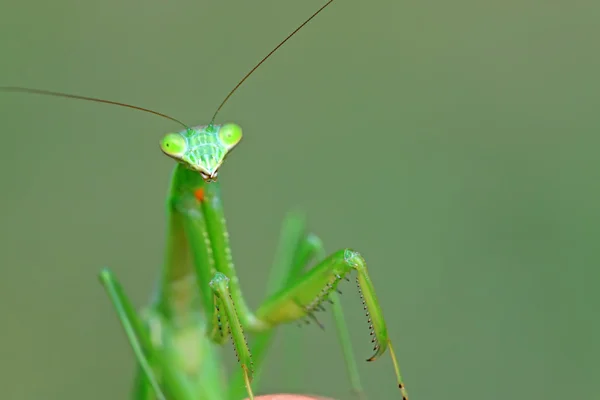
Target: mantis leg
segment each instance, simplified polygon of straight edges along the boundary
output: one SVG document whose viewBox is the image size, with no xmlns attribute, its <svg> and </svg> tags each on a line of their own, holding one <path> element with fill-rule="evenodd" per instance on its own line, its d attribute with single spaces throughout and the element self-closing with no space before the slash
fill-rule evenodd
<svg viewBox="0 0 600 400">
<path fill-rule="evenodd" d="M 305 232 L 305 219 L 303 215 L 291 212 L 287 215 L 283 222 L 279 241 L 273 266 L 270 273 L 267 285 L 267 296 L 273 295 L 280 288 L 285 286 L 292 276 L 300 272 L 310 257 L 306 251 L 307 238 Z M 263 362 L 274 336 L 276 330 L 272 329 L 267 331 L 256 334 L 252 344 L 252 352 L 254 363 L 254 374 L 253 387 L 257 389 Z M 243 394 L 241 390 L 244 377 L 242 371 L 238 371 L 231 381 L 229 394 L 228 398 L 234 400 L 240 399 Z"/>
<path fill-rule="evenodd" d="M 272 296 L 280 289 L 292 284 L 295 280 L 301 276 L 304 270 L 313 259 L 323 259 L 325 254 L 322 242 L 318 237 L 312 234 L 306 234 L 306 222 L 303 215 L 292 212 L 287 215 L 282 226 L 279 245 L 277 249 L 275 261 L 271 271 L 268 283 L 267 295 Z M 341 304 L 337 293 L 333 292 L 330 296 L 333 303 L 332 307 L 336 329 L 340 341 L 353 391 L 360 399 L 364 398 L 357 367 L 350 341 L 348 329 L 344 318 Z M 254 386 L 256 389 L 262 364 L 273 338 L 275 330 L 257 334 L 252 344 L 252 351 L 255 367 Z M 239 399 L 241 395 L 239 389 L 243 378 L 242 374 L 236 374 L 230 387 L 230 399 Z"/>
<path fill-rule="evenodd" d="M 233 302 L 229 287 L 230 279 L 218 271 L 211 281 L 210 286 L 214 293 L 215 307 L 215 319 L 213 322 L 213 330 L 211 335 L 216 341 L 221 341 L 231 335 L 236 355 L 243 371 L 244 385 L 251 400 L 255 399 L 254 397 L 251 385 L 254 370 L 253 363 L 250 352 L 236 308 Z"/>
<path fill-rule="evenodd" d="M 306 235 L 306 225 L 304 216 L 298 213 L 292 212 L 287 215 L 282 226 L 279 244 L 277 248 L 275 260 L 269 278 L 267 286 L 267 295 L 272 296 L 279 289 L 293 282 L 295 278 L 299 276 L 312 259 L 316 257 L 323 258 L 324 254 L 322 244 L 319 238 L 311 234 Z M 355 392 L 361 396 L 362 391 L 356 365 L 350 344 L 347 327 L 343 318 L 343 313 L 340 302 L 335 300 L 333 305 L 334 311 L 334 317 L 340 338 L 353 388 Z M 252 353 L 254 364 L 254 374 L 253 385 L 256 389 L 262 365 L 275 333 L 274 329 L 256 335 L 252 344 Z M 237 372 L 231 382 L 229 399 L 238 399 L 242 397 L 246 375 L 245 370 Z"/>
<path fill-rule="evenodd" d="M 348 327 L 346 323 L 341 303 L 338 292 L 331 292 L 330 297 L 336 330 L 344 357 L 348 375 L 351 383 L 352 389 L 358 399 L 365 399 L 365 397 L 352 347 Z M 325 259 L 325 251 L 321 240 L 317 236 L 309 235 L 309 240 L 306 241 L 304 255 L 311 259 L 314 254 L 319 260 Z M 290 281 L 287 285 L 290 285 L 294 282 Z M 306 260 L 305 264 L 309 263 Z"/>
<path fill-rule="evenodd" d="M 387 333 L 387 329 L 381 308 L 377 299 L 373 285 L 368 274 L 365 260 L 359 253 L 351 249 L 342 249 L 328 256 L 317 265 L 295 281 L 275 294 L 257 310 L 257 317 L 273 326 L 307 317 L 314 318 L 314 312 L 319 310 L 324 302 L 330 300 L 333 293 L 334 297 L 340 281 L 353 271 L 357 272 L 356 281 L 366 312 L 375 353 L 366 361 L 373 361 L 377 359 L 389 348 L 398 384 L 403 400 L 408 398 L 394 350 Z M 348 346 L 344 346 L 346 354 Z"/>
<path fill-rule="evenodd" d="M 195 398 L 189 384 L 173 370 L 168 352 L 154 345 L 146 328 L 132 306 L 129 300 L 124 293 L 118 281 L 110 271 L 106 269 L 100 273 L 99 278 L 116 310 L 119 319 L 133 350 L 140 368 L 138 375 L 139 386 L 144 386 L 143 382 L 151 386 L 157 399 L 162 400 L 168 399 L 167 394 L 173 398 L 185 400 L 191 400 Z M 150 397 L 149 390 L 139 391 L 140 397 L 142 392 L 146 398 Z M 160 371 L 163 385 L 159 384 L 159 379 L 155 371 Z"/>
</svg>

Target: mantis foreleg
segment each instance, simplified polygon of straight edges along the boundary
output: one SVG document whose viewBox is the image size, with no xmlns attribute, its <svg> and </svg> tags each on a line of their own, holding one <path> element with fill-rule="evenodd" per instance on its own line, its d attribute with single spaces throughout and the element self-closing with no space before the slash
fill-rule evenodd
<svg viewBox="0 0 600 400">
<path fill-rule="evenodd" d="M 366 361 L 374 361 L 389 348 L 396 375 L 397 381 L 404 400 L 408 399 L 396 357 L 389 338 L 383 315 L 367 270 L 366 262 L 359 253 L 351 249 L 343 249 L 330 255 L 294 283 L 283 289 L 261 306 L 257 312 L 257 317 L 273 326 L 286 322 L 294 321 L 311 315 L 320 308 L 323 302 L 327 301 L 336 290 L 341 280 L 354 269 L 357 275 L 356 280 L 367 316 L 375 353 Z"/>
<path fill-rule="evenodd" d="M 229 287 L 230 280 L 224 274 L 217 272 L 211 281 L 210 286 L 214 293 L 215 297 L 215 301 L 216 321 L 218 329 L 214 332 L 219 338 L 224 337 L 231 335 L 237 357 L 243 372 L 245 386 L 251 400 L 255 399 L 254 398 L 251 385 L 253 374 L 253 364 L 250 352 L 236 308 L 233 302 Z"/>
<path fill-rule="evenodd" d="M 332 309 L 337 333 L 345 360 L 348 375 L 351 383 L 352 389 L 358 399 L 365 399 L 365 397 L 359 375 L 356 361 L 354 355 L 348 330 L 338 292 L 332 291 L 329 296 L 332 303 Z M 314 258 L 321 260 L 325 258 L 326 254 L 321 240 L 315 235 L 309 234 L 298 254 L 298 264 L 307 265 Z M 288 284 L 288 286 L 293 284 L 295 278 L 299 278 L 303 270 L 298 270 L 296 276 L 292 276 Z"/>
</svg>

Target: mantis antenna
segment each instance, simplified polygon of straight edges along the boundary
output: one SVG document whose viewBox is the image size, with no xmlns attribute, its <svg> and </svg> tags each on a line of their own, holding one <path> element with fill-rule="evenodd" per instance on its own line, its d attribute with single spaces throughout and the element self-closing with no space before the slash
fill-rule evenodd
<svg viewBox="0 0 600 400">
<path fill-rule="evenodd" d="M 0 91 L 9 92 L 15 92 L 35 94 L 66 98 L 76 99 L 121 106 L 153 114 L 173 121 L 181 125 L 187 129 L 191 129 L 187 125 L 171 116 L 149 109 L 125 103 L 91 97 L 70 94 L 58 92 L 36 89 L 12 86 L 0 86 Z"/>
<path fill-rule="evenodd" d="M 163 113 L 146 108 L 125 103 L 103 99 L 51 91 L 14 86 L 0 86 L 0 91 L 7 92 L 15 92 L 35 94 L 66 98 L 83 100 L 100 103 L 115 105 L 149 113 L 162 117 L 177 123 L 189 130 L 191 128 L 179 120 Z M 236 86 L 232 89 L 219 106 L 212 117 L 210 125 L 213 125 L 217 115 L 224 105 L 232 95 L 253 72 L 261 65 L 286 42 L 293 36 L 311 20 L 330 4 L 335 0 L 328 0 L 328 2 L 321 7 L 306 20 L 273 49 L 240 80 Z"/>
<path fill-rule="evenodd" d="M 217 109 L 213 115 L 210 125 L 213 125 L 217 115 L 222 108 L 232 95 L 243 83 L 253 72 L 285 43 L 301 29 L 316 16 L 322 11 L 330 4 L 335 0 L 330 0 L 326 3 L 314 13 L 297 28 L 291 33 L 272 50 L 258 63 L 247 73 L 229 93 L 222 102 Z"/>
</svg>

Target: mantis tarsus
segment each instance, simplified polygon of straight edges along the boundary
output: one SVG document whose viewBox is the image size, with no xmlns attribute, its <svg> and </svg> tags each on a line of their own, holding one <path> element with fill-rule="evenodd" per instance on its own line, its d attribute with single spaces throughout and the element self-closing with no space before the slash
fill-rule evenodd
<svg viewBox="0 0 600 400">
<path fill-rule="evenodd" d="M 167 202 L 169 232 L 167 241 L 165 261 L 157 292 L 150 306 L 138 316 L 111 270 L 105 268 L 100 274 L 100 279 L 112 302 L 134 352 L 139 366 L 133 393 L 135 399 L 214 400 L 254 398 L 259 372 L 276 327 L 283 323 L 306 319 L 319 323 L 314 313 L 323 309 L 323 303 L 332 302 L 337 330 L 342 344 L 351 381 L 356 392 L 362 392 L 340 304 L 337 297 L 337 286 L 352 270 L 356 271 L 356 279 L 368 320 L 374 353 L 367 361 L 373 361 L 389 349 L 402 399 L 408 398 L 380 307 L 363 258 L 359 253 L 351 249 L 343 249 L 326 256 L 320 241 L 315 235 L 306 233 L 304 217 L 291 212 L 284 221 L 274 269 L 270 275 L 268 299 L 253 313 L 244 299 L 234 267 L 217 176 L 220 166 L 242 138 L 242 130 L 237 124 L 214 124 L 217 114 L 230 97 L 257 68 L 291 37 L 334 0 L 329 0 L 269 53 L 234 87 L 219 106 L 208 125 L 189 127 L 173 117 L 142 107 L 101 99 L 20 87 L 0 87 L 4 92 L 21 92 L 79 99 L 127 107 L 159 115 L 183 126 L 183 130 L 165 135 L 159 144 L 163 153 L 177 161 L 172 177 Z M 227 341 L 230 336 L 241 367 L 228 382 L 223 375 L 217 346 Z M 304 268 L 316 257 L 321 261 L 305 273 Z M 245 336 L 245 332 L 253 333 L 252 352 Z"/>
</svg>

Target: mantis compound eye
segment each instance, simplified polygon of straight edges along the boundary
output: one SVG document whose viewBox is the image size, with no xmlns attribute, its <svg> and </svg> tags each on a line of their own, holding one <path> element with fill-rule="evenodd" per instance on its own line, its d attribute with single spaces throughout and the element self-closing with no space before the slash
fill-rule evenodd
<svg viewBox="0 0 600 400">
<path fill-rule="evenodd" d="M 181 135 L 177 133 L 169 133 L 163 137 L 160 143 L 161 149 L 164 153 L 172 157 L 177 158 L 181 158 L 185 152 L 187 144 L 185 138 Z"/>
<path fill-rule="evenodd" d="M 222 126 L 219 131 L 219 138 L 226 149 L 230 150 L 238 144 L 242 138 L 242 130 L 240 126 L 232 123 L 229 123 Z"/>
</svg>

